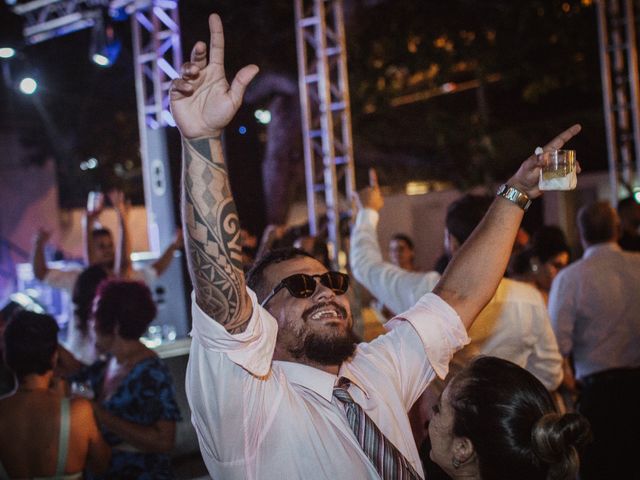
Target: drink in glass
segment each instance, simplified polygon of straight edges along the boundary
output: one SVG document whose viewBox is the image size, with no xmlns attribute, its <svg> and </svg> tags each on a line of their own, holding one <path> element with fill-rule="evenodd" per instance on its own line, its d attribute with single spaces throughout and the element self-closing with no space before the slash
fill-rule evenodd
<svg viewBox="0 0 640 480">
<path fill-rule="evenodd" d="M 538 154 L 538 158 L 542 160 L 543 164 L 540 171 L 539 186 L 539 190 L 570 190 L 575 189 L 577 184 L 576 165 L 576 154 L 575 150 L 552 150 Z"/>
</svg>

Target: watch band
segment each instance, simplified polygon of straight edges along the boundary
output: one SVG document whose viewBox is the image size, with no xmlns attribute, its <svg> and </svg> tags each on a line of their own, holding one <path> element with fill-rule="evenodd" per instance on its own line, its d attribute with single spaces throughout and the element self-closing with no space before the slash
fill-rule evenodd
<svg viewBox="0 0 640 480">
<path fill-rule="evenodd" d="M 497 195 L 502 197 L 516 204 L 526 212 L 530 206 L 532 202 L 526 194 L 520 190 L 515 187 L 506 184 L 502 184 L 497 191 Z"/>
</svg>

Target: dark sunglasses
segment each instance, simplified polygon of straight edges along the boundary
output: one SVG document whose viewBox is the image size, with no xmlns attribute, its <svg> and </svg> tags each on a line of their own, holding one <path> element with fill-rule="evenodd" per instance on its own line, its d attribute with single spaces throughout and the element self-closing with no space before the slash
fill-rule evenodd
<svg viewBox="0 0 640 480">
<path fill-rule="evenodd" d="M 296 298 L 307 298 L 313 295 L 316 290 L 318 281 L 324 286 L 330 289 L 337 295 L 342 295 L 346 293 L 349 287 L 349 276 L 343 273 L 334 271 L 330 271 L 323 274 L 313 275 L 302 274 L 302 273 L 292 275 L 282 280 L 265 299 L 261 304 L 263 308 L 281 289 L 286 288 L 291 295 Z"/>
</svg>

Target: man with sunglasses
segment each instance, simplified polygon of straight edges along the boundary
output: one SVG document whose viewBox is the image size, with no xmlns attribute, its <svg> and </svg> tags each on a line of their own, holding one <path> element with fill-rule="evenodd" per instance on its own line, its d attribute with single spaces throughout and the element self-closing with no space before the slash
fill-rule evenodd
<svg viewBox="0 0 640 480">
<path fill-rule="evenodd" d="M 464 245 L 435 289 L 393 322 L 394 329 L 369 344 L 355 345 L 350 308 L 345 292 L 349 285 L 346 276 L 330 272 L 318 261 L 297 250 L 276 251 L 259 261 L 245 280 L 241 262 L 240 229 L 224 162 L 221 133 L 239 108 L 245 88 L 259 70 L 255 65 L 245 66 L 228 85 L 224 71 L 224 40 L 220 18 L 211 14 L 209 56 L 204 42 L 197 42 L 171 89 L 172 112 L 183 138 L 183 210 L 190 272 L 194 287 L 192 344 L 187 374 L 187 392 L 203 457 L 213 478 L 317 479 L 332 478 L 423 478 L 423 473 L 406 412 L 435 376 L 445 376 L 450 356 L 467 342 L 466 330 L 492 295 L 504 271 L 528 199 L 538 197 L 537 181 L 539 172 L 535 155 L 524 162 L 469 241 Z M 546 148 L 558 148 L 581 130 L 577 124 L 554 139 Z"/>
</svg>

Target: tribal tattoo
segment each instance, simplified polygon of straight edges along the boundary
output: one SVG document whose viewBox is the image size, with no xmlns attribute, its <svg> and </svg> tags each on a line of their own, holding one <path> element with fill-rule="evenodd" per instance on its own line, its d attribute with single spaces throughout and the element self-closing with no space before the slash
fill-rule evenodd
<svg viewBox="0 0 640 480">
<path fill-rule="evenodd" d="M 183 181 L 182 212 L 187 233 L 187 257 L 190 275 L 196 292 L 196 300 L 200 308 L 208 315 L 223 325 L 230 333 L 238 333 L 245 329 L 251 314 L 251 303 L 246 291 L 242 263 L 242 256 L 239 219 L 230 189 L 220 138 L 202 138 L 193 140 L 183 139 Z"/>
</svg>

